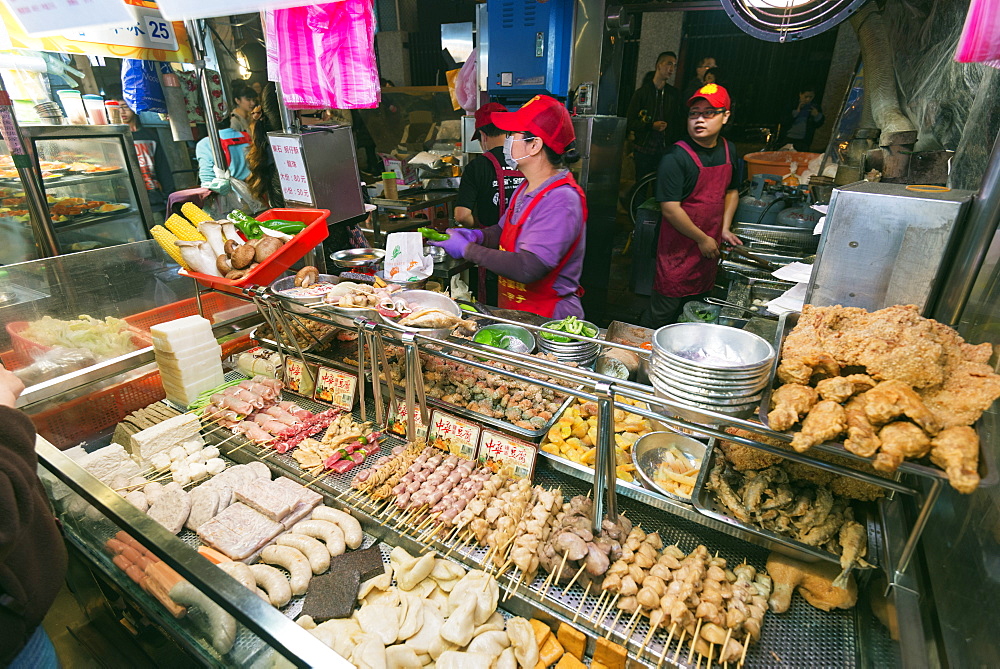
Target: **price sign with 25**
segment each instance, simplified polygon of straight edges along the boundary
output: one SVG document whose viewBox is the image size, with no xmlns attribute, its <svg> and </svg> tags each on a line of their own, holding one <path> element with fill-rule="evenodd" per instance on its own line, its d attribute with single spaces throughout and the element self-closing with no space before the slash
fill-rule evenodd
<svg viewBox="0 0 1000 669">
<path fill-rule="evenodd" d="M 160 17 L 146 15 L 145 18 L 148 41 L 161 44 L 176 44 L 176 40 L 171 22 L 167 21 Z"/>
</svg>

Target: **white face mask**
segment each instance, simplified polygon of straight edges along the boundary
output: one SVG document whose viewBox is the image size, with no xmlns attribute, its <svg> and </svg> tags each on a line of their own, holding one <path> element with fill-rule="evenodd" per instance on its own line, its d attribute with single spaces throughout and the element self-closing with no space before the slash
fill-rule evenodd
<svg viewBox="0 0 1000 669">
<path fill-rule="evenodd" d="M 531 141 L 528 139 L 516 139 L 512 136 L 507 136 L 505 139 L 503 149 L 503 153 L 507 164 L 510 169 L 518 169 L 518 162 L 528 157 L 527 155 L 519 159 L 512 158 L 512 150 L 513 142 L 518 141 Z"/>
</svg>

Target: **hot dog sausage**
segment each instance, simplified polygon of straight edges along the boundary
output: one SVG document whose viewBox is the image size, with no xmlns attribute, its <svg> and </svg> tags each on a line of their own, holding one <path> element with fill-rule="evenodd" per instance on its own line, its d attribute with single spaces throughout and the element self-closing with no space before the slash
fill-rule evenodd
<svg viewBox="0 0 1000 669">
<path fill-rule="evenodd" d="M 310 536 L 291 533 L 285 533 L 277 537 L 276 542 L 279 545 L 292 547 L 301 552 L 308 559 L 313 573 L 318 575 L 326 571 L 330 565 L 330 555 L 328 550 L 321 542 Z"/>
<path fill-rule="evenodd" d="M 250 566 L 257 584 L 267 592 L 270 603 L 278 609 L 284 606 L 291 600 L 291 589 L 288 581 L 280 571 L 268 565 L 258 564 Z"/>
<path fill-rule="evenodd" d="M 318 520 L 307 520 L 297 523 L 291 530 L 293 533 L 302 534 L 320 539 L 324 541 L 331 556 L 337 556 L 342 554 L 346 551 L 346 546 L 344 534 L 340 527 L 335 524 L 328 521 Z"/>
<path fill-rule="evenodd" d="M 261 552 L 261 561 L 267 563 L 284 567 L 290 574 L 289 582 L 292 595 L 298 596 L 305 593 L 312 575 L 310 563 L 301 552 L 289 546 L 268 546 Z"/>
<path fill-rule="evenodd" d="M 356 549 L 360 547 L 364 540 L 362 528 L 358 520 L 346 512 L 325 506 L 318 506 L 313 512 L 312 519 L 331 522 L 337 525 L 342 531 L 345 537 L 346 546 L 352 549 Z"/>
</svg>

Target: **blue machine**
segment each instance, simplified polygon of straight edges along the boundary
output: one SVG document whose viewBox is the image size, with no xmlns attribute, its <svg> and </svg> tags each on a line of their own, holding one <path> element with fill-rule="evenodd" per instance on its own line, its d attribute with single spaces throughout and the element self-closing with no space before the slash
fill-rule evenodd
<svg viewBox="0 0 1000 669">
<path fill-rule="evenodd" d="M 574 30 L 575 0 L 487 0 L 489 53 L 488 58 L 488 93 L 491 99 L 510 104 L 519 104 L 538 94 L 546 94 L 563 100 L 567 98 L 569 90 L 570 63 Z"/>
</svg>

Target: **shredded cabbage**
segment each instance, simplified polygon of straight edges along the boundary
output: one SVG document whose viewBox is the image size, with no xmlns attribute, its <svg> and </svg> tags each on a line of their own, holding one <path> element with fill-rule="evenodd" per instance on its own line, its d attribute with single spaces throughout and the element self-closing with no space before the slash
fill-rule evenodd
<svg viewBox="0 0 1000 669">
<path fill-rule="evenodd" d="M 116 357 L 137 350 L 132 341 L 135 332 L 129 324 L 123 320 L 111 317 L 100 320 L 87 315 L 81 315 L 75 320 L 60 320 L 46 316 L 39 320 L 31 322 L 19 335 L 41 345 L 52 347 L 57 346 L 88 350 L 100 360 Z"/>
</svg>

